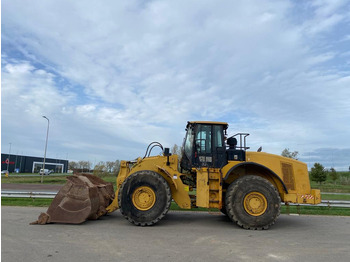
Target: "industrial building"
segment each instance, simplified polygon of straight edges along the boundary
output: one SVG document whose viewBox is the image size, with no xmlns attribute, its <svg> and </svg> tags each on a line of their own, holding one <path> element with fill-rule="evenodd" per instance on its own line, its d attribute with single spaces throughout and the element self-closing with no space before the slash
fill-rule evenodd
<svg viewBox="0 0 350 262">
<path fill-rule="evenodd" d="M 10 174 L 14 172 L 18 173 L 38 173 L 43 166 L 43 157 L 38 157 L 19 155 L 11 155 L 1 153 L 1 171 L 8 170 Z M 68 160 L 48 158 L 46 158 L 45 163 L 45 169 L 51 170 L 55 173 L 66 173 L 68 169 Z"/>
</svg>

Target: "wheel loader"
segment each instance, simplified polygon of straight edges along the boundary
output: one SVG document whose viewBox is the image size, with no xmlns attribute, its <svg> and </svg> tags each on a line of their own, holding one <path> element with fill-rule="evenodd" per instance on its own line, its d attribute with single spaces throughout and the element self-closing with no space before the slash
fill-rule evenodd
<svg viewBox="0 0 350 262">
<path fill-rule="evenodd" d="M 35 223 L 42 224 L 55 222 L 60 223 L 81 223 L 88 219 L 96 219 L 101 216 L 119 209 L 122 215 L 133 224 L 140 226 L 150 226 L 155 224 L 165 216 L 170 208 L 173 199 L 180 208 L 189 210 L 200 207 L 219 210 L 226 215 L 237 225 L 245 229 L 267 229 L 274 224 L 280 213 L 281 203 L 317 204 L 321 202 L 320 190 L 310 188 L 307 165 L 297 160 L 263 152 L 259 148 L 258 152 L 248 151 L 246 140 L 249 134 L 241 133 L 227 137 L 228 123 L 208 121 L 189 121 L 186 127 L 186 134 L 182 148 L 182 157 L 172 154 L 158 142 L 152 142 L 148 147 L 144 156 L 132 161 L 121 161 L 120 171 L 117 177 L 117 188 L 114 195 L 112 184 L 91 175 L 76 175 L 72 177 L 68 177 L 69 181 L 59 192 L 46 213 L 42 213 Z M 151 150 L 159 146 L 162 150 L 162 155 L 151 156 Z"/>
</svg>

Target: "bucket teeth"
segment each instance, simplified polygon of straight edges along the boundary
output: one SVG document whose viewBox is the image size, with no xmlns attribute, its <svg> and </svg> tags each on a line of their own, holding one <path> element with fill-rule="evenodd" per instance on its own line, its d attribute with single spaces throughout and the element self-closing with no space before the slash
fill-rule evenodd
<svg viewBox="0 0 350 262">
<path fill-rule="evenodd" d="M 114 192 L 112 183 L 106 182 L 98 177 L 90 174 L 77 174 L 67 178 L 66 184 L 62 187 L 53 200 L 46 213 L 41 213 L 36 221 L 30 224 L 39 224 L 41 225 L 51 223 L 57 223 L 78 224 L 82 223 L 88 219 L 97 219 L 101 216 L 107 213 L 106 208 L 111 203 L 114 198 Z"/>
</svg>

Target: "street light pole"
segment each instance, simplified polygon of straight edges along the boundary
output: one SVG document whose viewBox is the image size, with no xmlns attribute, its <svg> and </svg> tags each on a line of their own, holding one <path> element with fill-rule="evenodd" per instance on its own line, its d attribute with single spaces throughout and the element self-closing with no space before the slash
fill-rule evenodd
<svg viewBox="0 0 350 262">
<path fill-rule="evenodd" d="M 46 157 L 47 145 L 48 141 L 49 127 L 49 119 L 45 116 L 41 116 L 44 118 L 48 121 L 47 132 L 46 138 L 45 149 L 44 153 L 43 168 L 43 172 L 41 172 L 41 183 L 43 183 L 43 176 L 45 172 L 45 165 Z"/>
<path fill-rule="evenodd" d="M 9 174 L 9 166 L 10 162 L 11 150 L 11 144 L 13 143 L 8 143 L 10 144 L 9 151 L 8 159 L 7 166 L 7 174 Z"/>
</svg>

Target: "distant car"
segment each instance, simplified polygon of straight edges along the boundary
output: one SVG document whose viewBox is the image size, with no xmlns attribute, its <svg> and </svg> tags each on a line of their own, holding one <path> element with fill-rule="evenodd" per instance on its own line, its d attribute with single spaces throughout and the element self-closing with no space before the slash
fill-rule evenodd
<svg viewBox="0 0 350 262">
<path fill-rule="evenodd" d="M 2 169 L 1 174 L 7 174 L 9 172 L 7 170 L 3 170 Z"/>
<path fill-rule="evenodd" d="M 39 174 L 42 175 L 42 174 L 45 175 L 50 175 L 53 171 L 52 170 L 44 169 L 40 169 L 40 170 Z"/>
</svg>

